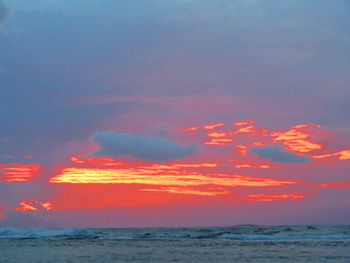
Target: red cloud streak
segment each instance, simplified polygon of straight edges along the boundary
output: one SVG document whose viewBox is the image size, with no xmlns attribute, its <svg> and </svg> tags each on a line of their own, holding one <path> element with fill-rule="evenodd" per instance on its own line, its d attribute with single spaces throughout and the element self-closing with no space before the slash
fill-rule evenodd
<svg viewBox="0 0 350 263">
<path fill-rule="evenodd" d="M 0 181 L 7 182 L 21 182 L 30 181 L 35 177 L 36 177 L 43 167 L 40 166 L 36 164 L 28 164 L 30 165 L 22 164 L 0 164 Z"/>
</svg>

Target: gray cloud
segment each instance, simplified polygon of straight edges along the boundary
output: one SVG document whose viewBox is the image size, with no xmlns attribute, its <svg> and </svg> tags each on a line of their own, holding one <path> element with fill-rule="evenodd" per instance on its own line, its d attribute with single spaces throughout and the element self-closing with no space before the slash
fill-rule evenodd
<svg viewBox="0 0 350 263">
<path fill-rule="evenodd" d="M 103 132 L 98 132 L 93 135 L 93 140 L 100 145 L 99 149 L 92 154 L 96 156 L 107 156 L 118 157 L 122 155 L 130 155 L 136 158 L 151 161 L 165 161 L 183 158 L 196 152 L 197 148 L 194 144 L 184 145 L 180 145 L 170 140 L 155 136 L 138 135 L 125 133 Z"/>
<path fill-rule="evenodd" d="M 269 159 L 276 162 L 289 163 L 295 163 L 293 164 L 309 162 L 308 161 L 310 160 L 306 157 L 297 155 L 291 152 L 286 151 L 282 149 L 283 148 L 279 145 L 274 145 L 276 146 L 268 145 L 270 146 L 266 146 L 255 148 L 254 148 L 250 151 L 252 151 L 259 155 L 260 157 Z"/>
<path fill-rule="evenodd" d="M 2 23 L 7 17 L 9 13 L 9 10 L 2 1 L 3 0 L 0 0 L 0 23 Z"/>
</svg>

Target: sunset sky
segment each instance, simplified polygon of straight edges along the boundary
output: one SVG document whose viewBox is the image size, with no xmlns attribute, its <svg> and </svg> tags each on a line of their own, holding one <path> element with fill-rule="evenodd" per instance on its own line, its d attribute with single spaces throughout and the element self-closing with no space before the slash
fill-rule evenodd
<svg viewBox="0 0 350 263">
<path fill-rule="evenodd" d="M 347 224 L 350 219 L 350 3 L 346 0 L 200 0 L 141 0 L 135 1 L 103 0 L 0 0 L 0 227 L 122 227 L 257 224 Z"/>
</svg>

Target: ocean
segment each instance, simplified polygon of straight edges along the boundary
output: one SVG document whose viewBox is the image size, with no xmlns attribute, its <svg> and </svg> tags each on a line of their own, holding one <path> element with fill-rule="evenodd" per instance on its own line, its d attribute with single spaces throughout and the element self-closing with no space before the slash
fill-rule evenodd
<svg viewBox="0 0 350 263">
<path fill-rule="evenodd" d="M 183 262 L 264 262 L 268 263 L 275 262 L 350 262 L 350 225 L 340 226 L 323 226 L 319 225 L 299 226 L 275 226 L 239 225 L 228 227 L 199 227 L 177 228 L 144 228 L 100 229 L 0 229 L 0 262 L 23 262 L 27 263 L 36 262 Z"/>
</svg>

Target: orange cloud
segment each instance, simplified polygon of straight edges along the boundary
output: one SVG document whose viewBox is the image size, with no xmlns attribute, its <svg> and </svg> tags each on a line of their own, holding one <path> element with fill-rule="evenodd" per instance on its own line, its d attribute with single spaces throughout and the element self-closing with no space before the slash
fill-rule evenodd
<svg viewBox="0 0 350 263">
<path fill-rule="evenodd" d="M 234 140 L 230 139 L 216 138 L 211 139 L 213 140 L 204 143 L 204 144 L 209 145 L 228 145 Z"/>
<path fill-rule="evenodd" d="M 322 149 L 323 145 L 319 143 L 314 142 L 309 139 L 311 137 L 312 133 L 311 133 L 314 128 L 318 128 L 321 126 L 313 126 L 310 124 L 303 124 L 294 126 L 290 130 L 284 131 L 276 131 L 272 132 L 271 136 L 274 137 L 273 142 L 282 142 L 287 150 L 297 153 L 303 154 L 304 153 L 308 153 L 312 151 Z"/>
<path fill-rule="evenodd" d="M 237 163 L 233 165 L 235 166 L 233 167 L 238 168 L 257 168 L 266 169 L 273 168 L 273 167 L 270 162 L 265 161 L 247 160 L 241 160 L 237 159 L 239 160 L 229 160 L 229 162 L 233 163 Z"/>
<path fill-rule="evenodd" d="M 347 181 L 343 182 L 334 182 L 319 184 L 314 185 L 310 185 L 310 187 L 334 187 L 338 189 L 350 188 L 350 181 Z"/>
<path fill-rule="evenodd" d="M 245 121 L 239 121 L 233 122 L 233 125 L 236 126 L 240 126 L 249 125 L 255 122 L 255 120 L 247 120 Z"/>
<path fill-rule="evenodd" d="M 235 122 L 233 124 L 239 127 L 235 130 L 229 131 L 211 131 L 206 134 L 211 140 L 205 143 L 208 145 L 229 145 L 230 143 L 239 139 L 240 138 L 236 136 L 243 133 L 251 138 L 255 138 L 255 140 L 245 145 L 239 143 L 236 147 L 237 152 L 242 156 L 246 154 L 250 146 L 257 146 L 261 147 L 267 144 L 281 142 L 287 150 L 299 154 L 305 154 L 313 151 L 322 149 L 324 146 L 320 143 L 316 142 L 311 139 L 313 135 L 319 135 L 320 133 L 314 130 L 320 128 L 320 125 L 304 124 L 296 125 L 285 131 L 270 131 L 269 129 L 259 128 L 253 125 L 254 121 L 250 120 L 249 121 Z"/>
<path fill-rule="evenodd" d="M 34 200 L 23 200 L 19 203 L 19 207 L 13 208 L 13 210 L 24 212 L 32 211 L 33 212 L 48 211 L 53 209 L 52 204 L 51 202 L 42 202 Z"/>
<path fill-rule="evenodd" d="M 246 196 L 246 200 L 254 202 L 267 202 L 283 200 L 294 200 L 303 199 L 305 195 L 299 194 L 283 193 L 285 194 L 254 194 L 248 195 Z"/>
<path fill-rule="evenodd" d="M 183 163 L 185 164 L 177 163 L 179 164 L 162 165 L 156 164 L 147 167 L 147 166 L 142 168 L 149 169 L 171 169 L 188 168 L 197 168 L 204 167 L 211 168 L 216 167 L 219 165 L 215 163 L 200 163 L 196 164 L 190 163 Z"/>
<path fill-rule="evenodd" d="M 109 157 L 94 157 L 82 158 L 78 156 L 74 156 L 74 155 L 70 157 L 70 160 L 75 163 L 82 164 L 101 165 L 107 165 L 111 166 L 120 165 L 124 165 L 125 163 L 124 161 L 120 160 L 116 160 L 115 158 Z"/>
<path fill-rule="evenodd" d="M 213 132 L 210 132 L 206 135 L 209 137 L 215 138 L 219 138 L 231 135 L 234 135 L 234 133 L 229 131 L 230 132 L 224 131 L 217 131 Z"/>
<path fill-rule="evenodd" d="M 165 171 L 161 169 L 157 170 L 151 169 L 134 168 L 120 169 L 94 168 L 86 168 L 71 167 L 63 169 L 62 173 L 54 177 L 49 181 L 52 183 L 58 183 L 87 184 L 91 183 L 100 184 L 141 184 L 148 185 L 171 186 L 190 186 L 213 185 L 230 187 L 243 186 L 253 186 L 257 187 L 272 186 L 277 186 L 300 183 L 299 181 L 272 179 L 274 178 L 263 178 L 251 177 L 238 174 L 228 175 L 230 174 L 202 174 L 198 172 L 188 171 L 169 170 Z"/>
<path fill-rule="evenodd" d="M 315 155 L 311 157 L 315 159 L 320 159 L 332 157 L 337 157 L 337 159 L 342 160 L 350 160 L 350 149 L 346 149 L 348 150 L 343 150 L 338 152 L 327 154 L 319 155 Z"/>
<path fill-rule="evenodd" d="M 216 124 L 212 124 L 197 126 L 192 126 L 179 129 L 176 130 L 180 131 L 196 131 L 201 129 L 208 130 L 212 130 L 225 125 L 225 123 L 214 123 Z"/>
<path fill-rule="evenodd" d="M 43 167 L 40 166 L 36 164 L 28 164 L 30 165 L 22 164 L 0 164 L 0 181 L 7 182 L 21 182 L 30 181 L 35 177 L 36 177 Z"/>
<path fill-rule="evenodd" d="M 187 163 L 174 162 L 162 164 L 133 160 L 129 161 L 113 159 L 102 160 L 97 157 L 73 159 L 74 163 L 64 168 L 55 175 L 49 182 L 56 184 L 61 189 L 54 199 L 55 209 L 97 208 L 123 206 L 144 206 L 184 202 L 188 202 L 190 197 L 212 197 L 226 195 L 233 195 L 231 187 L 271 187 L 286 186 L 301 183 L 300 181 L 275 179 L 276 178 L 263 178 L 244 175 L 236 173 L 218 172 L 220 168 L 217 162 Z M 190 202 L 199 202 L 196 198 Z M 265 165 L 264 162 L 258 165 Z"/>
<path fill-rule="evenodd" d="M 259 165 L 243 164 L 238 164 L 233 167 L 238 168 L 257 168 L 268 169 L 273 167 L 269 165 Z"/>
<path fill-rule="evenodd" d="M 223 137 L 232 136 L 242 133 L 244 133 L 254 136 L 260 135 L 261 136 L 265 136 L 268 131 L 269 130 L 265 129 L 257 128 L 256 126 L 252 125 L 250 125 L 250 126 L 238 128 L 238 129 L 231 131 L 220 131 L 208 132 L 207 136 L 210 137 L 215 138 L 219 138 Z"/>
<path fill-rule="evenodd" d="M 243 156 L 247 154 L 248 152 L 248 146 L 246 145 L 236 145 L 235 147 L 237 152 L 241 155 Z"/>
<path fill-rule="evenodd" d="M 110 160 L 105 164 L 95 165 L 91 165 L 96 157 L 92 157 L 87 161 L 79 161 L 75 166 L 65 167 L 55 176 L 50 181 L 51 183 L 67 185 L 107 185 L 116 185 L 119 190 L 122 185 L 129 187 L 134 186 L 132 194 L 130 192 L 121 196 L 120 190 L 117 191 L 120 195 L 111 194 L 110 197 L 105 196 L 101 202 L 95 202 L 88 201 L 87 207 L 98 207 L 118 205 L 139 205 L 139 201 L 129 199 L 124 195 L 129 195 L 138 196 L 137 191 L 152 193 L 146 198 L 143 195 L 143 205 L 160 202 L 152 198 L 156 193 L 199 196 L 214 196 L 232 193 L 229 188 L 236 187 L 275 187 L 301 183 L 300 181 L 284 180 L 269 178 L 259 178 L 235 173 L 231 174 L 217 172 L 218 164 L 206 162 L 200 163 L 179 163 L 159 164 L 144 162 Z M 55 198 L 55 203 L 57 207 L 70 207 L 65 200 L 60 206 Z M 265 163 L 263 163 L 258 165 L 261 169 Z M 110 163 L 118 164 L 111 167 Z M 64 200 L 64 198 L 58 198 L 58 200 Z M 123 198 L 123 203 L 119 198 Z M 78 206 L 84 206 L 83 203 Z M 166 198 L 174 198 L 170 196 Z M 118 165 L 120 163 L 124 165 Z"/>
<path fill-rule="evenodd" d="M 165 192 L 175 194 L 197 195 L 202 196 L 215 196 L 225 194 L 229 194 L 232 192 L 223 190 L 221 191 L 208 191 L 192 189 L 185 188 L 171 187 L 162 187 L 158 189 L 143 189 L 140 191 L 157 192 Z"/>
</svg>

